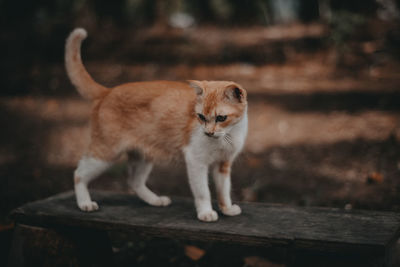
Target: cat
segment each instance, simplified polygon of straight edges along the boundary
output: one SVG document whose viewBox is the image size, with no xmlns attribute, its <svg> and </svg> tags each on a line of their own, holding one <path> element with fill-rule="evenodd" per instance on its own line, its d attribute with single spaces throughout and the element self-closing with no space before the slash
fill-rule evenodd
<svg viewBox="0 0 400 267">
<path fill-rule="evenodd" d="M 241 207 L 232 203 L 230 194 L 231 182 L 231 167 L 234 160 L 244 146 L 248 128 L 247 105 L 247 92 L 239 84 L 229 81 L 199 81 L 193 80 L 185 82 L 162 81 L 136 82 L 123 84 L 110 89 L 95 82 L 85 69 L 81 59 L 81 43 L 87 36 L 86 30 L 78 27 L 67 37 L 65 51 L 65 63 L 68 76 L 72 83 L 83 97 L 92 101 L 90 142 L 86 152 L 79 162 L 74 174 L 74 188 L 78 207 L 83 211 L 91 212 L 99 209 L 98 203 L 92 201 L 88 189 L 88 184 L 109 168 L 121 154 L 128 153 L 128 185 L 144 202 L 156 206 L 167 206 L 172 202 L 168 196 L 158 196 L 145 185 L 154 163 L 167 163 L 182 155 L 186 164 L 189 183 L 194 199 L 198 220 L 209 222 L 218 220 L 218 214 L 212 207 L 208 181 L 208 170 L 211 169 L 216 189 L 220 211 L 225 215 L 232 216 L 241 214 Z"/>
</svg>

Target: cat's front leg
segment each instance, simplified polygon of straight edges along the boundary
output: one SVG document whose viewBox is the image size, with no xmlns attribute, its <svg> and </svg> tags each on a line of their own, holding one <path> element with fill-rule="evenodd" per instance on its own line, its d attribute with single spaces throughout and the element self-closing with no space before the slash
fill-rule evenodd
<svg viewBox="0 0 400 267">
<path fill-rule="evenodd" d="M 185 155 L 186 162 L 189 181 L 190 187 L 192 191 L 194 198 L 197 214 L 198 220 L 209 222 L 218 220 L 218 215 L 215 210 L 212 209 L 210 193 L 208 185 L 208 165 L 199 162 L 189 155 Z"/>
<path fill-rule="evenodd" d="M 241 214 L 241 208 L 237 205 L 232 203 L 230 194 L 231 186 L 231 178 L 230 174 L 231 170 L 231 161 L 223 161 L 214 165 L 213 172 L 213 176 L 217 194 L 218 196 L 218 201 L 219 207 L 221 211 L 224 215 L 233 216 Z"/>
</svg>

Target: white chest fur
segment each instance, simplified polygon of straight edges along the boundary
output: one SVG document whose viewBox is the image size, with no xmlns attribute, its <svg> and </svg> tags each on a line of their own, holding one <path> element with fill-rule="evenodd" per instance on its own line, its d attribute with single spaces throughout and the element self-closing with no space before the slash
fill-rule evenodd
<svg viewBox="0 0 400 267">
<path fill-rule="evenodd" d="M 199 126 L 195 128 L 188 146 L 184 148 L 184 152 L 186 155 L 190 155 L 190 158 L 206 165 L 209 165 L 218 161 L 225 161 L 227 160 L 232 161 L 242 149 L 247 135 L 248 124 L 247 113 L 244 114 L 242 119 L 228 130 L 226 136 L 215 138 L 209 137 L 204 134 L 204 130 Z"/>
</svg>

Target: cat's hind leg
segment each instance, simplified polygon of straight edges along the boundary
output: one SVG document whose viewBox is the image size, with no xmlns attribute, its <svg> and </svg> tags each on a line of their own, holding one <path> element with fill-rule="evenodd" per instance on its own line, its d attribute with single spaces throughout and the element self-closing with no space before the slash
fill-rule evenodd
<svg viewBox="0 0 400 267">
<path fill-rule="evenodd" d="M 136 193 L 138 197 L 148 204 L 155 206 L 167 206 L 171 203 L 171 199 L 166 196 L 158 196 L 153 192 L 146 186 L 146 182 L 153 167 L 153 164 L 145 159 L 141 154 L 135 151 L 128 153 L 128 184 L 132 190 Z"/>
<path fill-rule="evenodd" d="M 88 212 L 97 210 L 100 208 L 96 202 L 92 201 L 88 189 L 88 184 L 106 170 L 112 165 L 112 163 L 99 159 L 92 157 L 84 156 L 79 162 L 78 166 L 74 173 L 74 186 L 77 203 L 79 208 L 84 211 L 88 211 Z"/>
</svg>

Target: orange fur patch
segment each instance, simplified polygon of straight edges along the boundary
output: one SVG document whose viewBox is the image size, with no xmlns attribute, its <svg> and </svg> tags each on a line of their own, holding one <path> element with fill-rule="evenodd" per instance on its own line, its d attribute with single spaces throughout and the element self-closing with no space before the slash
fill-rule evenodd
<svg viewBox="0 0 400 267">
<path fill-rule="evenodd" d="M 197 96 L 196 100 L 195 109 L 196 113 L 202 114 L 206 117 L 207 121 L 205 122 L 198 118 L 197 119 L 200 124 L 204 125 L 205 131 L 210 133 L 223 131 L 223 128 L 238 122 L 244 113 L 247 105 L 247 101 L 246 99 L 247 95 L 244 89 L 243 89 L 237 84 L 233 82 L 221 81 L 196 81 L 196 87 L 201 87 L 203 92 L 201 95 Z M 240 100 L 235 97 L 233 93 L 236 88 L 241 88 L 241 98 Z M 216 118 L 218 115 L 227 116 L 226 120 L 222 122 L 216 122 Z"/>
<path fill-rule="evenodd" d="M 217 199 L 218 197 L 218 205 L 221 209 L 222 208 L 226 207 L 225 203 L 224 203 L 222 195 L 218 194 Z"/>
<path fill-rule="evenodd" d="M 106 95 L 93 103 L 91 122 L 91 143 L 89 147 L 89 154 L 103 160 L 113 160 L 125 151 L 136 150 L 144 154 L 149 160 L 168 161 L 179 155 L 181 150 L 189 141 L 196 119 L 194 108 L 196 97 L 193 89 L 183 82 L 155 81 L 153 82 L 141 82 L 124 84 L 113 89 Z"/>
<path fill-rule="evenodd" d="M 80 183 L 81 180 L 79 176 L 74 176 L 74 184 L 76 184 Z"/>
<path fill-rule="evenodd" d="M 224 174 L 228 174 L 230 173 L 230 169 L 231 165 L 228 161 L 223 161 L 225 162 L 221 162 L 219 165 L 219 172 Z"/>
<path fill-rule="evenodd" d="M 212 116 L 216 114 L 212 114 L 219 100 L 218 97 L 217 91 L 213 91 L 208 93 L 207 93 L 204 99 L 204 103 L 203 112 L 206 116 Z"/>
</svg>

